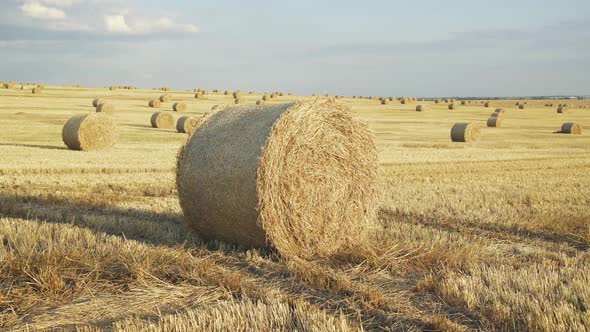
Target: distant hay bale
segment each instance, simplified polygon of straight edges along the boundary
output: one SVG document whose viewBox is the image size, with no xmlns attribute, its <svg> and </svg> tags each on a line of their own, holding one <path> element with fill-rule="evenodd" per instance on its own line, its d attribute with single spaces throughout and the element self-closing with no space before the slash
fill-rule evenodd
<svg viewBox="0 0 590 332">
<path fill-rule="evenodd" d="M 455 108 L 456 108 L 454 103 L 450 103 L 448 106 L 448 109 L 451 110 L 455 110 Z"/>
<path fill-rule="evenodd" d="M 104 100 L 99 98 L 95 98 L 92 102 L 92 104 L 95 108 L 96 107 L 100 104 L 104 103 L 105 102 Z"/>
<path fill-rule="evenodd" d="M 235 99 L 239 98 L 242 94 L 240 91 L 234 91 L 236 92 L 232 92 L 234 93 L 232 94 Z"/>
<path fill-rule="evenodd" d="M 245 100 L 242 98 L 236 98 L 234 101 L 235 104 L 241 104 L 245 103 Z"/>
<path fill-rule="evenodd" d="M 401 99 L 400 102 L 402 104 L 406 104 L 406 99 Z"/>
<path fill-rule="evenodd" d="M 231 95 L 234 93 L 228 90 L 225 90 L 224 93 L 224 95 Z"/>
<path fill-rule="evenodd" d="M 40 94 L 42 93 L 42 89 L 37 87 L 36 87 L 32 89 L 32 94 Z"/>
<path fill-rule="evenodd" d="M 439 101 L 441 100 L 437 99 L 433 101 L 437 104 L 441 102 Z"/>
<path fill-rule="evenodd" d="M 484 107 L 488 108 L 489 106 L 490 108 L 490 102 L 485 102 L 484 105 Z"/>
<path fill-rule="evenodd" d="M 45 89 L 46 85 L 45 87 L 45 84 L 38 84 L 37 87 L 43 89 Z"/>
<path fill-rule="evenodd" d="M 179 112 L 183 112 L 187 110 L 187 106 L 186 103 L 182 102 L 177 102 L 173 104 L 173 111 Z"/>
<path fill-rule="evenodd" d="M 496 127 L 498 128 L 502 126 L 503 120 L 504 118 L 501 116 L 492 116 L 488 118 L 487 123 L 487 127 Z"/>
<path fill-rule="evenodd" d="M 518 107 L 520 108 L 518 109 L 525 109 L 525 105 L 524 104 L 520 104 Z"/>
<path fill-rule="evenodd" d="M 203 99 L 205 95 L 201 92 L 197 92 L 194 97 L 197 99 Z"/>
<path fill-rule="evenodd" d="M 505 110 L 501 108 L 497 108 L 494 112 L 495 113 L 492 113 L 491 117 L 497 117 L 501 116 L 505 114 Z"/>
<path fill-rule="evenodd" d="M 390 103 L 389 99 L 385 98 L 384 97 L 381 101 L 381 104 L 386 105 Z"/>
<path fill-rule="evenodd" d="M 419 112 L 427 111 L 427 109 L 425 105 L 417 105 L 416 107 L 416 111 Z"/>
<path fill-rule="evenodd" d="M 263 100 L 257 100 L 256 103 L 256 105 L 266 105 L 267 102 Z"/>
<path fill-rule="evenodd" d="M 174 128 L 175 123 L 175 119 L 172 113 L 166 112 L 155 112 L 151 117 L 151 124 L 153 128 L 160 128 L 167 129 Z"/>
<path fill-rule="evenodd" d="M 161 106 L 161 101 L 158 99 L 153 99 L 149 101 L 148 106 L 153 108 L 157 108 Z"/>
<path fill-rule="evenodd" d="M 480 130 L 479 126 L 471 123 L 456 123 L 451 130 L 451 138 L 453 142 L 470 142 L 477 141 L 480 137 Z"/>
<path fill-rule="evenodd" d="M 209 115 L 183 146 L 178 155 L 176 180 L 184 221 L 205 240 L 219 240 L 251 247 L 274 247 L 285 257 L 315 258 L 329 256 L 366 240 L 366 226 L 375 218 L 379 203 L 377 174 L 378 158 L 372 134 L 366 125 L 355 119 L 350 108 L 331 99 L 313 100 L 261 107 L 253 106 L 230 107 Z"/>
<path fill-rule="evenodd" d="M 262 96 L 262 100 L 265 101 L 267 101 L 269 98 L 269 96 L 265 94 L 265 95 Z"/>
<path fill-rule="evenodd" d="M 561 113 L 559 114 L 563 113 L 567 112 L 567 111 L 566 107 L 562 106 L 559 106 L 557 109 L 557 113 Z"/>
<path fill-rule="evenodd" d="M 202 117 L 194 116 L 181 116 L 177 121 L 176 127 L 178 132 L 181 133 L 192 133 L 192 130 L 193 132 L 195 128 L 197 128 L 199 124 Z"/>
<path fill-rule="evenodd" d="M 106 113 L 110 114 L 114 112 L 115 109 L 113 105 L 105 102 L 103 103 L 101 103 L 96 106 L 96 112 L 101 113 Z"/>
<path fill-rule="evenodd" d="M 159 99 L 162 103 L 169 102 L 171 98 L 169 95 L 165 94 L 159 97 Z"/>
<path fill-rule="evenodd" d="M 116 131 L 116 127 L 111 117 L 104 114 L 96 113 L 92 113 L 73 116 L 67 121 L 62 130 L 62 137 L 63 141 L 68 148 L 74 150 L 91 151 L 106 150 L 113 147 L 117 138 Z"/>
<path fill-rule="evenodd" d="M 461 105 L 466 105 L 466 101 L 465 100 L 461 100 Z"/>
<path fill-rule="evenodd" d="M 583 130 L 582 126 L 579 124 L 571 122 L 567 122 L 563 124 L 561 128 L 561 132 L 564 133 L 570 134 L 581 135 Z"/>
</svg>

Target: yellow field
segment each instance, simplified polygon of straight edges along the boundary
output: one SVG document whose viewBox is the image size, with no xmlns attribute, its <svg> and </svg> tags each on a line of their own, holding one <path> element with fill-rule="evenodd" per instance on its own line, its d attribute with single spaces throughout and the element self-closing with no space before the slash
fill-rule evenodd
<svg viewBox="0 0 590 332">
<path fill-rule="evenodd" d="M 516 110 L 515 101 L 496 101 L 487 109 L 477 101 L 449 112 L 445 103 L 417 102 L 430 106 L 429 112 L 414 112 L 417 103 L 381 105 L 377 100 L 344 99 L 375 133 L 381 164 L 382 203 L 378 221 L 373 225 L 371 243 L 358 245 L 362 250 L 319 262 L 288 260 L 262 250 L 249 250 L 222 243 L 203 243 L 183 225 L 174 182 L 175 156 L 187 135 L 151 127 L 149 101 L 163 92 L 148 90 L 119 90 L 47 87 L 39 96 L 27 90 L 0 89 L 0 316 L 0 330 L 72 329 L 134 331 L 139 330 L 337 330 L 580 330 L 590 329 L 590 137 L 556 133 L 564 122 L 577 122 L 590 130 L 589 101 L 567 101 L 571 112 L 558 115 L 556 107 L 543 107 L 548 101 L 528 101 L 525 110 Z M 83 152 L 67 150 L 61 139 L 61 127 L 72 115 L 95 111 L 91 99 L 101 97 L 113 102 L 120 138 L 114 150 L 107 152 Z M 479 142 L 466 144 L 450 142 L 450 129 L 455 122 L 484 123 L 497 106 L 507 109 L 503 128 L 484 128 Z M 172 91 L 173 101 L 186 101 L 189 114 L 205 114 L 213 105 L 232 103 L 233 97 L 209 94 L 207 100 L 194 99 L 194 93 Z M 270 102 L 279 103 L 304 97 L 284 96 Z M 244 95 L 250 105 L 261 95 Z M 159 110 L 171 110 L 172 102 L 163 104 Z"/>
</svg>

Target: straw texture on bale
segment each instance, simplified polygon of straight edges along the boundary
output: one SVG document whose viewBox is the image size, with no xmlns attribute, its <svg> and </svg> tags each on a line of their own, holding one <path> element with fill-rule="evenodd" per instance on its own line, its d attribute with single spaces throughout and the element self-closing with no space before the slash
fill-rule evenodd
<svg viewBox="0 0 590 332">
<path fill-rule="evenodd" d="M 67 147 L 73 150 L 93 151 L 109 149 L 113 147 L 117 138 L 116 129 L 114 122 L 110 117 L 104 114 L 96 113 L 91 113 L 74 116 L 67 121 L 62 130 L 62 138 Z"/>
<path fill-rule="evenodd" d="M 105 102 L 106 103 L 100 103 L 96 108 L 96 112 L 109 113 L 113 113 L 115 109 L 113 105 Z"/>
<path fill-rule="evenodd" d="M 470 123 L 456 123 L 451 130 L 451 138 L 453 142 L 468 142 L 477 141 L 480 137 L 480 129 L 477 125 Z"/>
<path fill-rule="evenodd" d="M 581 125 L 576 123 L 571 122 L 567 122 L 562 125 L 561 130 L 562 133 L 572 134 L 581 135 L 583 129 Z"/>
<path fill-rule="evenodd" d="M 487 123 L 487 127 L 501 127 L 503 122 L 503 117 L 501 116 L 492 116 L 488 118 Z"/>
<path fill-rule="evenodd" d="M 161 95 L 159 98 L 160 101 L 163 102 L 169 102 L 170 100 L 170 96 L 165 94 L 166 95 Z"/>
<path fill-rule="evenodd" d="M 154 100 L 150 100 L 148 104 L 150 106 L 148 107 L 156 108 L 161 106 L 161 103 L 159 99 L 152 99 Z"/>
<path fill-rule="evenodd" d="M 202 117 L 194 116 L 182 116 L 178 119 L 176 127 L 178 132 L 181 133 L 191 133 L 199 124 Z"/>
<path fill-rule="evenodd" d="M 174 116 L 170 113 L 166 112 L 155 112 L 151 117 L 151 124 L 153 128 L 166 128 L 164 129 L 174 128 L 175 122 Z"/>
<path fill-rule="evenodd" d="M 173 110 L 177 112 L 183 112 L 187 110 L 187 106 L 186 103 L 182 102 L 177 102 L 173 104 Z"/>
<path fill-rule="evenodd" d="M 416 107 L 416 111 L 419 112 L 426 111 L 427 109 L 425 105 L 417 105 Z"/>
<path fill-rule="evenodd" d="M 307 258 L 333 254 L 364 239 L 367 223 L 375 218 L 379 202 L 377 175 L 378 159 L 372 135 L 367 126 L 354 118 L 349 107 L 338 103 L 329 97 L 292 103 L 268 106 L 234 106 L 210 114 L 193 134 L 180 151 L 177 162 L 177 187 L 185 221 L 204 239 L 214 239 L 254 247 L 274 247 L 283 255 Z"/>
</svg>

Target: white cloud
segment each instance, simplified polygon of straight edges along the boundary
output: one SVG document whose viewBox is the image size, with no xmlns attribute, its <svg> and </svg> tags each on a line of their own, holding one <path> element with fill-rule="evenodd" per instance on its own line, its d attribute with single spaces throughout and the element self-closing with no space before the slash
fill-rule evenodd
<svg viewBox="0 0 590 332">
<path fill-rule="evenodd" d="M 105 15 L 104 19 L 106 31 L 110 33 L 144 35 L 153 33 L 172 32 L 197 33 L 200 30 L 195 25 L 189 24 L 178 24 L 168 17 L 163 17 L 156 19 L 144 17 L 135 17 L 127 15 Z"/>
<path fill-rule="evenodd" d="M 127 24 L 123 15 L 108 15 L 104 17 L 106 31 L 113 33 L 132 33 L 131 29 Z"/>
<path fill-rule="evenodd" d="M 68 7 L 72 6 L 72 5 L 80 2 L 80 0 L 37 0 L 41 3 L 47 6 L 51 6 L 61 8 Z"/>
<path fill-rule="evenodd" d="M 48 7 L 38 2 L 28 2 L 24 4 L 20 7 L 23 14 L 30 17 L 44 19 L 64 19 L 66 16 L 65 12 L 57 8 Z"/>
</svg>

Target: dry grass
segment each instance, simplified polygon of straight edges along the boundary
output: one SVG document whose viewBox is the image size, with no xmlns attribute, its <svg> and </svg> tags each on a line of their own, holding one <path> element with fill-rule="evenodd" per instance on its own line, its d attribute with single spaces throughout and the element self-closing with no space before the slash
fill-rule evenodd
<svg viewBox="0 0 590 332">
<path fill-rule="evenodd" d="M 512 112 L 501 130 L 485 129 L 485 138 L 472 145 L 449 143 L 449 128 L 456 122 L 483 123 L 491 114 L 478 100 L 448 113 L 446 104 L 420 101 L 432 111 L 416 114 L 414 105 L 394 103 L 385 106 L 369 99 L 340 99 L 368 124 L 374 135 L 382 171 L 379 180 L 382 196 L 378 221 L 370 226 L 367 240 L 345 251 L 316 260 L 287 259 L 274 251 L 250 249 L 217 241 L 204 241 L 182 224 L 182 213 L 176 192 L 174 166 L 176 153 L 187 137 L 172 130 L 151 130 L 145 118 L 152 113 L 146 102 L 153 97 L 153 90 L 66 89 L 50 86 L 33 98 L 28 90 L 0 89 L 0 126 L 0 152 L 9 158 L 0 158 L 0 330 L 177 330 L 214 329 L 221 326 L 279 330 L 550 330 L 588 330 L 590 218 L 590 138 L 586 135 L 558 135 L 554 133 L 565 121 L 588 125 L 587 101 L 567 102 L 576 111 L 562 115 L 542 106 L 554 101 L 527 101 L 526 112 Z M 117 104 L 117 112 L 110 115 L 121 135 L 116 147 L 108 152 L 81 153 L 64 148 L 60 135 L 63 124 L 74 114 L 96 114 L 89 101 L 96 97 Z M 233 95 L 212 94 L 206 99 L 194 99 L 192 92 L 173 91 L 174 99 L 188 103 L 185 115 L 200 117 L 214 106 L 233 103 Z M 516 101 L 493 101 L 495 107 L 513 109 Z M 278 97 L 287 102 L 301 99 L 297 95 Z M 305 215 L 307 211 L 293 207 L 292 215 Z M 244 96 L 253 103 L 263 95 Z M 336 166 L 340 156 L 332 154 Z"/>
</svg>

